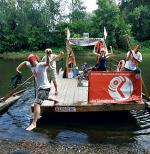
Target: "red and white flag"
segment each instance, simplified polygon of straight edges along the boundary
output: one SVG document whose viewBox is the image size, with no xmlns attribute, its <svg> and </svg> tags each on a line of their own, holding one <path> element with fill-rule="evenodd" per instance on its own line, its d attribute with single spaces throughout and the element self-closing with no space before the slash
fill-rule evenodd
<svg viewBox="0 0 150 154">
<path fill-rule="evenodd" d="M 134 102 L 138 103 L 142 102 L 142 80 L 140 74 L 136 74 L 133 72 L 104 72 L 96 71 L 98 72 L 92 71 L 89 74 L 89 84 L 88 103 L 91 104 L 101 104 L 120 103 L 127 103 Z"/>
<path fill-rule="evenodd" d="M 105 26 L 104 28 L 104 40 L 106 40 L 107 36 L 107 32 Z"/>
</svg>

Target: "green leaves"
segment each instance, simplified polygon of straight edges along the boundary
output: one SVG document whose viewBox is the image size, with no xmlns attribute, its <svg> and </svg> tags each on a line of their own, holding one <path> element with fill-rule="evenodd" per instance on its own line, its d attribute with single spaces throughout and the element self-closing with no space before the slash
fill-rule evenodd
<svg viewBox="0 0 150 154">
<path fill-rule="evenodd" d="M 125 32 L 128 31 L 129 28 L 127 24 L 125 23 L 123 18 L 122 18 L 120 10 L 118 5 L 116 5 L 113 1 L 107 0 L 98 0 L 97 5 L 98 3 L 98 8 L 95 12 L 95 16 L 93 19 L 93 25 L 96 27 L 93 27 L 94 31 L 97 35 L 97 37 L 103 37 L 103 29 L 105 26 L 108 33 L 108 36 L 107 43 L 114 46 L 115 47 L 119 47 L 123 48 L 125 47 L 124 44 L 123 39 L 122 39 Z"/>
<path fill-rule="evenodd" d="M 138 41 L 145 41 L 150 39 L 150 33 L 149 29 L 150 21 L 150 15 L 149 11 L 150 9 L 150 5 L 149 1 L 145 0 L 133 0 L 131 1 L 127 0 L 126 2 L 122 3 L 121 8 L 122 11 L 126 20 L 126 22 L 130 23 L 132 29 L 133 35 Z"/>
<path fill-rule="evenodd" d="M 54 0 L 48 0 L 44 1 L 40 0 L 12 0 L 6 1 L 8 0 L 2 0 L 4 1 L 0 1 L 0 42 L 1 40 L 0 52 L 6 51 L 27 49 L 28 50 L 33 50 L 42 49 L 49 46 L 56 44 L 55 39 L 56 37 L 53 38 L 53 42 L 51 36 L 57 36 L 57 34 L 55 34 L 55 30 L 57 22 L 58 16 L 60 15 L 59 10 L 59 2 Z M 59 34 L 59 38 L 60 40 L 60 35 Z M 64 38 L 62 35 L 61 37 Z"/>
</svg>

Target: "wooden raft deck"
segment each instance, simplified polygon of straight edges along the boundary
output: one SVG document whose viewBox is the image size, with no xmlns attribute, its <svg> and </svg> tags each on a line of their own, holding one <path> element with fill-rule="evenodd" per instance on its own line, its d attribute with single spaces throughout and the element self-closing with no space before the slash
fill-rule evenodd
<svg viewBox="0 0 150 154">
<path fill-rule="evenodd" d="M 77 79 L 72 79 L 62 78 L 62 72 L 60 72 L 60 73 L 58 76 L 58 94 L 57 96 L 53 95 L 55 94 L 53 83 L 51 83 L 52 87 L 51 89 L 50 96 L 57 98 L 60 102 L 54 105 L 54 102 L 52 101 L 44 101 L 44 102 L 41 106 L 41 110 L 44 112 L 91 112 L 108 111 L 112 111 L 131 110 L 142 110 L 145 108 L 145 104 L 142 102 L 143 103 L 138 103 L 132 102 L 124 104 L 115 104 L 117 103 L 109 104 L 100 104 L 98 105 L 88 104 L 88 86 L 82 87 L 78 87 L 77 84 Z M 32 112 L 33 110 L 33 104 L 32 106 Z"/>
</svg>

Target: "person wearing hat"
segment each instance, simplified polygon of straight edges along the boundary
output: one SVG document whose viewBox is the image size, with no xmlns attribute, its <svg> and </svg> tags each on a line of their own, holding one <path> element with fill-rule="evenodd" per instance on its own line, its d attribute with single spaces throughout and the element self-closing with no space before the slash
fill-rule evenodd
<svg viewBox="0 0 150 154">
<path fill-rule="evenodd" d="M 30 54 L 28 57 L 28 61 L 24 61 L 17 66 L 16 71 L 19 72 L 20 72 L 20 69 L 24 66 L 28 66 L 31 70 L 35 78 L 37 90 L 37 93 L 36 98 L 34 102 L 34 115 L 33 120 L 31 124 L 26 130 L 30 131 L 36 128 L 36 124 L 39 117 L 40 111 L 40 107 L 44 100 L 50 100 L 56 102 L 54 103 L 58 103 L 58 100 L 53 98 L 49 96 L 49 93 L 51 89 L 51 85 L 47 77 L 47 73 L 46 69 L 48 65 L 49 66 L 48 50 L 46 50 L 46 62 L 39 62 L 39 58 L 34 54 Z"/>
<path fill-rule="evenodd" d="M 62 52 L 61 51 L 59 55 L 57 55 L 52 53 L 52 49 L 49 49 L 49 48 L 44 51 L 47 52 L 49 59 L 49 65 L 47 71 L 50 78 L 50 82 L 52 79 L 55 89 L 55 95 L 59 94 L 58 93 L 58 90 L 57 77 L 56 65 L 56 61 L 60 59 L 59 58 L 63 56 L 65 54 Z M 45 55 L 42 59 L 42 61 L 46 61 L 46 57 Z"/>
<path fill-rule="evenodd" d="M 95 47 L 93 52 L 94 54 L 94 56 L 95 54 L 98 59 L 97 63 L 93 69 L 93 70 L 102 71 L 106 71 L 106 58 L 111 55 L 113 54 L 112 48 L 110 45 L 111 52 L 106 55 L 106 49 L 105 48 L 101 48 L 99 52 L 98 53 L 95 51 Z"/>
<path fill-rule="evenodd" d="M 133 50 L 128 51 L 126 59 L 126 62 L 124 67 L 125 69 L 125 71 L 132 71 L 136 73 L 140 73 L 142 71 L 138 68 L 138 64 L 142 62 L 142 55 L 140 51 L 140 45 L 138 45 L 140 44 L 136 45 L 135 49 Z"/>
</svg>

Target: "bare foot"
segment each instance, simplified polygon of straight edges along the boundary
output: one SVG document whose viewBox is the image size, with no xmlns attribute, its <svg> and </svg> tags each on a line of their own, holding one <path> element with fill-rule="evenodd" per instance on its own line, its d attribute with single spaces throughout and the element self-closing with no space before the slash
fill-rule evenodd
<svg viewBox="0 0 150 154">
<path fill-rule="evenodd" d="M 57 90 L 56 92 L 55 90 L 55 96 L 59 95 L 58 94 Z"/>
<path fill-rule="evenodd" d="M 29 131 L 30 131 L 34 129 L 35 127 L 36 129 L 36 125 L 32 124 L 27 128 L 25 129 Z"/>
<path fill-rule="evenodd" d="M 54 105 L 60 104 L 58 105 L 63 104 L 63 100 L 56 100 L 58 101 L 54 101 Z"/>
<path fill-rule="evenodd" d="M 60 102 L 58 101 L 54 101 L 54 105 L 58 104 Z"/>
</svg>

